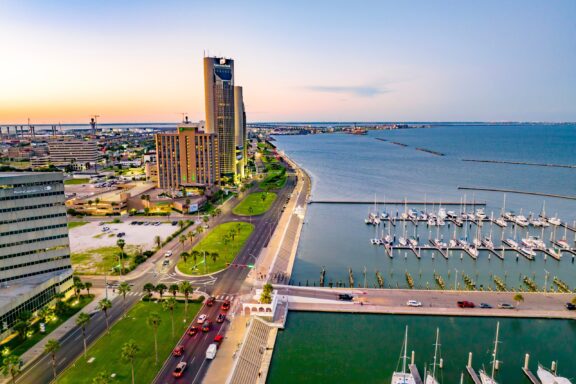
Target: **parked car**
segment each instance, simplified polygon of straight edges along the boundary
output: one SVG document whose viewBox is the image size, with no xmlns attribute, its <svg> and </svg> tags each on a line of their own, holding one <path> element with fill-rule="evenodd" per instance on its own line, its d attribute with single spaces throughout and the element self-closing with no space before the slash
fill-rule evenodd
<svg viewBox="0 0 576 384">
<path fill-rule="evenodd" d="M 353 296 L 349 294 L 339 294 L 338 297 L 339 300 L 344 301 L 351 301 L 353 300 Z"/>
<path fill-rule="evenodd" d="M 511 304 L 507 303 L 500 303 L 498 306 L 498 308 L 503 309 L 512 309 L 516 308 Z"/>
<path fill-rule="evenodd" d="M 173 356 L 182 356 L 182 355 L 184 351 L 184 346 L 180 345 L 178 345 L 173 351 Z"/>
<path fill-rule="evenodd" d="M 198 316 L 197 323 L 200 324 L 204 323 L 205 320 L 206 322 L 207 316 L 206 314 L 202 314 Z"/>
<path fill-rule="evenodd" d="M 183 374 L 183 373 L 187 367 L 187 363 L 185 362 L 181 362 L 179 363 L 178 363 L 172 374 L 174 377 L 178 378 L 182 376 Z"/>
<path fill-rule="evenodd" d="M 206 300 L 206 305 L 209 307 L 213 306 L 215 302 L 215 297 L 209 297 L 207 301 Z"/>
<path fill-rule="evenodd" d="M 211 328 L 211 322 L 207 320 L 203 323 L 202 327 L 202 331 L 205 332 L 209 332 Z"/>
<path fill-rule="evenodd" d="M 227 316 L 223 313 L 220 313 L 217 318 L 217 323 L 223 323 L 226 317 Z"/>
<path fill-rule="evenodd" d="M 421 307 L 422 305 L 422 303 L 418 301 L 414 300 L 410 300 L 408 301 L 407 301 L 406 305 L 412 307 Z"/>
<path fill-rule="evenodd" d="M 475 306 L 476 305 L 472 302 L 468 301 L 458 301 L 457 303 L 458 307 L 463 308 L 474 308 Z"/>
<path fill-rule="evenodd" d="M 489 304 L 485 303 L 481 303 L 480 306 L 480 308 L 487 309 L 494 308 Z"/>
<path fill-rule="evenodd" d="M 567 310 L 576 310 L 576 305 L 569 302 L 568 304 L 567 302 L 565 306 Z"/>
<path fill-rule="evenodd" d="M 192 326 L 188 331 L 188 335 L 192 336 L 196 335 L 199 331 L 199 327 L 197 326 Z"/>
<path fill-rule="evenodd" d="M 231 300 L 226 300 L 222 303 L 221 308 L 223 310 L 227 310 L 229 309 L 231 304 L 230 301 Z"/>
</svg>

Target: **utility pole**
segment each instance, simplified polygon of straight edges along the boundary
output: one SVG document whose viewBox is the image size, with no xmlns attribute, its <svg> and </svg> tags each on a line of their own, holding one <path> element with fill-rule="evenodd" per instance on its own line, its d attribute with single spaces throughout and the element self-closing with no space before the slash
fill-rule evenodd
<svg viewBox="0 0 576 384">
<path fill-rule="evenodd" d="M 92 128 L 92 132 L 95 136 L 96 133 L 97 125 L 97 118 L 101 116 L 99 115 L 91 115 L 91 117 L 90 124 Z"/>
</svg>

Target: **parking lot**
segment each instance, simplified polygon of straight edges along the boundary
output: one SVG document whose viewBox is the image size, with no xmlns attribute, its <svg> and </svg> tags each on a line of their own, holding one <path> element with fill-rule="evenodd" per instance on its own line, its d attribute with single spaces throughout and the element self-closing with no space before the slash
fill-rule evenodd
<svg viewBox="0 0 576 384">
<path fill-rule="evenodd" d="M 122 237 L 125 241 L 126 245 L 135 246 L 142 246 L 143 250 L 153 249 L 155 245 L 154 238 L 159 235 L 163 241 L 180 227 L 163 220 L 152 222 L 144 222 L 140 225 L 134 225 L 129 223 L 138 219 L 128 220 L 122 223 L 112 223 L 100 224 L 100 222 L 90 222 L 84 225 L 70 229 L 70 244 L 72 253 L 85 251 L 98 248 L 110 246 L 115 246 L 118 239 L 118 233 L 124 232 L 126 234 Z M 108 227 L 108 230 L 103 230 Z"/>
</svg>

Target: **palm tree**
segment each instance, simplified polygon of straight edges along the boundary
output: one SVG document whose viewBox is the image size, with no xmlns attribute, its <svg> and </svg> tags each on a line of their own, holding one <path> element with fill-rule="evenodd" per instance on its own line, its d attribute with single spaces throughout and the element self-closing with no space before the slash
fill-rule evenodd
<svg viewBox="0 0 576 384">
<path fill-rule="evenodd" d="M 54 379 L 56 379 L 57 374 L 56 373 L 56 354 L 61 347 L 61 345 L 58 340 L 54 339 L 49 339 L 45 345 L 44 349 L 44 353 L 50 354 L 51 356 L 52 366 Z"/>
<path fill-rule="evenodd" d="M 2 365 L 0 368 L 1 371 L 4 376 L 11 376 L 12 382 L 14 384 L 16 383 L 16 376 L 21 373 L 21 368 L 22 360 L 18 356 L 12 355 L 7 355 L 3 360 Z"/>
<path fill-rule="evenodd" d="M 196 234 L 194 231 L 191 231 L 187 233 L 187 237 L 190 241 L 191 245 L 193 241 Z"/>
<path fill-rule="evenodd" d="M 76 297 L 77 301 L 78 299 L 79 301 L 80 297 L 81 290 L 85 288 L 85 285 L 80 281 L 78 281 L 74 283 L 74 290 Z"/>
<path fill-rule="evenodd" d="M 185 307 L 184 322 L 188 321 L 187 320 L 188 301 L 190 293 L 194 292 L 193 291 L 193 288 L 190 283 L 191 282 L 185 281 L 184 281 L 180 283 L 179 289 L 181 293 L 185 296 Z"/>
<path fill-rule="evenodd" d="M 87 351 L 86 336 L 86 328 L 90 322 L 91 318 L 87 313 L 81 312 L 76 319 L 76 325 L 80 327 L 82 332 L 83 339 L 84 353 L 84 357 L 86 358 Z"/>
<path fill-rule="evenodd" d="M 162 305 L 164 310 L 166 310 L 170 311 L 171 317 L 172 335 L 173 339 L 175 335 L 174 330 L 174 309 L 176 305 L 176 301 L 173 297 L 167 299 L 163 301 Z"/>
<path fill-rule="evenodd" d="M 157 249 L 160 249 L 161 247 L 161 245 L 162 241 L 160 236 L 158 235 L 154 237 L 154 242 L 156 245 Z"/>
<path fill-rule="evenodd" d="M 155 287 L 154 284 L 150 283 L 146 283 L 143 287 L 143 290 L 147 292 L 148 296 L 151 296 L 153 291 L 155 291 Z"/>
<path fill-rule="evenodd" d="M 180 228 L 181 231 L 184 228 L 185 224 L 186 223 L 182 220 L 180 220 L 179 219 L 178 224 Z"/>
<path fill-rule="evenodd" d="M 218 252 L 212 252 L 211 251 L 210 256 L 212 260 L 214 264 L 217 258 L 218 260 L 219 255 Z"/>
<path fill-rule="evenodd" d="M 513 299 L 516 303 L 517 308 L 520 304 L 520 303 L 524 301 L 524 298 L 522 294 L 518 293 L 514 295 Z"/>
<path fill-rule="evenodd" d="M 167 289 L 168 288 L 165 284 L 161 283 L 157 285 L 156 284 L 155 291 L 159 293 L 160 299 L 161 302 L 164 293 Z"/>
<path fill-rule="evenodd" d="M 130 363 L 131 367 L 132 379 L 132 384 L 136 383 L 135 382 L 134 365 L 134 360 L 136 355 L 140 350 L 139 346 L 135 342 L 135 341 L 131 339 L 122 346 L 121 353 L 121 359 L 125 362 Z"/>
<path fill-rule="evenodd" d="M 127 293 L 131 291 L 131 286 L 126 282 L 121 282 L 118 287 L 117 289 L 119 294 L 120 294 L 123 296 L 123 300 L 125 303 L 125 298 Z"/>
<path fill-rule="evenodd" d="M 182 252 L 180 255 L 180 256 L 183 260 L 185 264 L 187 262 L 187 258 L 191 255 L 187 252 Z"/>
<path fill-rule="evenodd" d="M 106 324 L 107 332 L 109 332 L 109 328 L 108 309 L 110 309 L 112 306 L 112 302 L 108 299 L 105 298 L 105 299 L 100 300 L 97 307 L 105 313 Z"/>
<path fill-rule="evenodd" d="M 90 295 L 90 288 L 94 285 L 90 282 L 85 282 L 84 285 L 85 290 L 86 288 L 87 294 L 88 295 Z"/>
<path fill-rule="evenodd" d="M 181 243 L 182 247 L 182 249 L 184 249 L 184 245 L 185 243 L 187 238 L 185 234 L 181 234 L 179 237 L 179 242 Z"/>
<path fill-rule="evenodd" d="M 194 249 L 191 253 L 191 255 L 193 259 L 195 266 L 197 263 L 197 258 L 198 258 L 200 254 L 199 251 L 195 250 Z"/>
<path fill-rule="evenodd" d="M 222 212 L 220 208 L 216 208 L 214 211 L 216 215 L 217 216 L 221 214 Z"/>
<path fill-rule="evenodd" d="M 108 384 L 112 383 L 112 379 L 111 375 L 108 371 L 104 369 L 104 370 L 98 372 L 96 376 L 93 378 L 92 383 L 95 384 Z"/>
<path fill-rule="evenodd" d="M 151 312 L 148 317 L 147 320 L 148 325 L 152 327 L 154 332 L 155 352 L 155 364 L 159 363 L 158 362 L 158 358 L 157 339 L 157 331 L 159 326 L 161 322 L 161 318 L 159 314 L 156 312 Z"/>
<path fill-rule="evenodd" d="M 261 199 L 263 203 L 265 201 L 267 197 L 266 192 L 262 192 L 261 195 Z"/>
<path fill-rule="evenodd" d="M 173 297 L 175 298 L 179 290 L 179 286 L 176 284 L 171 284 L 168 289 L 169 292 L 172 293 Z"/>
<path fill-rule="evenodd" d="M 122 276 L 123 272 L 123 262 L 124 250 L 123 252 L 125 245 L 126 245 L 124 240 L 123 239 L 119 239 L 116 243 L 117 245 L 120 249 L 119 259 L 120 269 L 120 273 Z"/>
<path fill-rule="evenodd" d="M 251 206 L 249 206 L 248 211 L 249 215 L 252 215 L 253 213 L 253 207 Z"/>
<path fill-rule="evenodd" d="M 198 226 L 196 230 L 197 232 L 197 234 L 201 234 L 204 230 L 205 229 L 201 226 Z"/>
</svg>

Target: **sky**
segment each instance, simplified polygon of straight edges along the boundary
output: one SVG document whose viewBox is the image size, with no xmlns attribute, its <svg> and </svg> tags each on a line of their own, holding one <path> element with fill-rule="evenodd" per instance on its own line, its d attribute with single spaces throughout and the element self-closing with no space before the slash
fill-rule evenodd
<svg viewBox="0 0 576 384">
<path fill-rule="evenodd" d="M 204 119 L 204 92 L 202 58 L 206 54 L 230 57 L 235 60 L 235 84 L 243 86 L 248 122 L 271 121 L 576 121 L 576 0 L 471 0 L 341 1 L 337 0 L 243 1 L 117 1 L 0 0 L 0 125 L 11 123 L 64 123 L 87 122 L 91 115 L 100 114 L 99 122 L 176 122 L 184 111 L 194 120 Z"/>
</svg>

